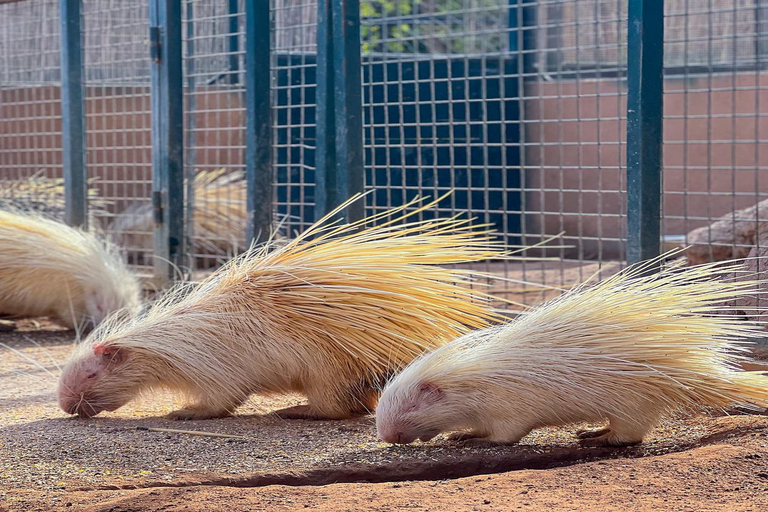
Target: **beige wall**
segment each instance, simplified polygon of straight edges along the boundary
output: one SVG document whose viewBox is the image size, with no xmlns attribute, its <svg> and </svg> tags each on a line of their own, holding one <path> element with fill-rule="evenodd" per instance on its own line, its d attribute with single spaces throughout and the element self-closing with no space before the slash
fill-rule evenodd
<svg viewBox="0 0 768 512">
<path fill-rule="evenodd" d="M 137 198 L 148 198 L 151 190 L 151 127 L 149 90 L 145 87 L 126 87 L 112 88 L 100 87 L 88 90 L 86 105 L 87 119 L 87 163 L 90 176 L 98 178 L 96 185 L 101 196 L 116 200 L 111 209 L 118 211 Z M 42 169 L 50 176 L 61 176 L 61 134 L 59 87 L 36 87 L 32 88 L 0 90 L 0 179 L 11 179 L 29 175 Z M 241 167 L 243 162 L 244 122 L 242 111 L 242 94 L 219 89 L 198 90 L 196 97 L 196 161 L 198 168 L 214 169 L 225 166 Z"/>
<path fill-rule="evenodd" d="M 624 185 L 624 146 L 617 143 L 626 141 L 626 122 L 619 119 L 626 110 L 626 89 L 614 79 L 532 83 L 526 88 L 525 119 L 536 121 L 526 123 L 526 221 L 529 231 L 553 234 L 564 231 L 572 244 L 580 236 L 585 257 L 596 256 L 601 245 L 604 258 L 619 254 L 619 238 L 624 236 L 625 197 L 621 191 Z M 768 112 L 768 89 L 756 91 L 758 85 L 768 83 L 768 74 L 751 72 L 698 78 L 665 80 L 664 113 L 664 188 L 665 234 L 682 234 L 707 223 L 709 219 L 755 203 L 757 195 L 768 193 L 768 152 L 755 142 L 768 131 L 768 118 L 755 115 L 756 108 Z M 734 198 L 732 191 L 745 194 Z M 602 244 L 589 238 L 604 239 Z M 687 120 L 673 118 L 685 115 Z M 687 189 L 687 198 L 680 194 Z"/>
<path fill-rule="evenodd" d="M 625 89 L 614 79 L 538 83 L 527 86 L 525 105 L 525 219 L 529 233 L 555 234 L 564 230 L 570 243 L 578 242 L 584 252 L 570 251 L 571 255 L 614 257 L 619 255 L 624 227 L 625 199 L 623 195 L 625 123 Z M 755 203 L 755 191 L 768 194 L 768 152 L 753 141 L 768 128 L 768 117 L 755 117 L 756 108 L 768 111 L 768 87 L 758 93 L 755 88 L 768 82 L 768 74 L 744 73 L 665 82 L 665 193 L 665 234 L 682 234 L 707 222 L 699 218 L 713 218 Z M 101 88 L 88 90 L 88 160 L 90 175 L 98 177 L 100 193 L 109 198 L 120 198 L 113 207 L 117 211 L 136 198 L 148 198 L 151 160 L 148 88 Z M 15 178 L 45 168 L 53 176 L 61 173 L 60 105 L 56 86 L 0 90 L 0 179 Z M 197 165 L 202 168 L 235 167 L 242 166 L 244 131 L 241 94 L 215 89 L 197 92 Z M 678 194 L 688 188 L 687 200 Z M 673 117 L 687 114 L 687 122 Z M 733 198 L 732 190 L 746 195 Z"/>
</svg>

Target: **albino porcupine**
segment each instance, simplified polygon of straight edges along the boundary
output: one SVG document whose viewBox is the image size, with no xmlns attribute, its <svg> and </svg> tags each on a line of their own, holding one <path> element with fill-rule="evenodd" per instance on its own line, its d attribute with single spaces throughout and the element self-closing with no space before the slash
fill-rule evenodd
<svg viewBox="0 0 768 512">
<path fill-rule="evenodd" d="M 476 273 L 442 266 L 507 256 L 502 243 L 488 240 L 488 231 L 472 231 L 468 221 L 455 218 L 407 222 L 407 218 L 437 203 L 431 203 L 405 214 L 417 201 L 354 223 L 338 226 L 324 218 L 295 239 L 275 249 L 254 249 L 225 265 L 200 284 L 175 288 L 139 318 L 105 323 L 75 351 L 59 379 L 58 401 L 65 412 L 87 417 L 123 406 L 143 390 L 162 387 L 182 392 L 189 397 L 189 406 L 171 415 L 179 419 L 220 417 L 229 414 L 253 393 L 297 392 L 307 395 L 310 404 L 282 412 L 284 417 L 343 418 L 373 410 L 380 387 L 389 375 L 426 351 L 475 328 L 488 326 L 505 318 L 492 310 L 487 296 L 466 286 Z"/>
<path fill-rule="evenodd" d="M 54 316 L 69 327 L 99 324 L 106 316 L 120 309 L 134 310 L 139 306 L 140 288 L 137 278 L 128 270 L 115 247 L 95 235 L 38 215 L 0 210 L 0 313 L 15 316 Z"/>
<path fill-rule="evenodd" d="M 515 443 L 534 428 L 608 419 L 608 428 L 580 433 L 587 444 L 616 445 L 639 443 L 664 414 L 675 410 L 702 407 L 724 408 L 730 404 L 752 402 L 768 405 L 768 379 L 757 372 L 738 371 L 737 367 L 749 338 L 764 336 L 763 327 L 722 311 L 722 304 L 740 295 L 757 292 L 757 281 L 733 281 L 728 276 L 745 271 L 739 264 L 712 264 L 681 270 L 679 263 L 656 275 L 643 276 L 643 264 L 589 287 L 583 285 L 533 309 L 512 322 L 467 334 L 414 361 L 388 384 L 381 397 L 376 413 L 378 436 L 390 443 L 409 443 L 417 439 L 428 440 L 442 432 L 470 429 L 458 438 L 480 438 L 492 442 Z"/>
<path fill-rule="evenodd" d="M 228 172 L 225 168 L 214 171 L 201 171 L 196 174 L 194 180 L 194 197 L 192 250 L 196 254 L 225 258 L 231 257 L 242 251 L 246 246 L 245 237 L 247 222 L 246 199 L 246 184 L 244 171 Z M 130 251 L 132 256 L 141 262 L 141 255 L 153 251 L 153 228 L 152 205 L 148 202 L 132 204 L 117 216 L 108 229 L 114 242 Z"/>
<path fill-rule="evenodd" d="M 63 219 L 65 207 L 64 180 L 60 178 L 49 178 L 39 172 L 29 177 L 18 180 L 5 180 L 0 183 L 0 210 L 40 214 L 52 219 Z M 98 190 L 92 186 L 97 180 L 89 178 L 88 198 L 89 226 L 98 228 L 97 216 L 105 211 L 110 202 L 98 196 Z"/>
</svg>

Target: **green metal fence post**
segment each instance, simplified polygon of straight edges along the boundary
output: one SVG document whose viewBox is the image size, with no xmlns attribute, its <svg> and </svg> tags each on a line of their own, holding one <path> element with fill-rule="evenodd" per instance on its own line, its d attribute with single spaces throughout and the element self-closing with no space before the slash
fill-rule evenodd
<svg viewBox="0 0 768 512">
<path fill-rule="evenodd" d="M 229 72 L 227 82 L 233 85 L 239 83 L 239 19 L 238 17 L 239 13 L 238 0 L 228 0 L 228 12 L 229 16 L 228 23 L 228 29 L 229 33 L 228 42 L 228 62 Z M 269 19 L 269 14 L 267 13 L 265 18 Z M 246 4 L 250 1 L 246 0 Z"/>
<path fill-rule="evenodd" d="M 337 187 L 335 180 L 336 158 L 335 143 L 336 131 L 335 127 L 334 86 L 331 10 L 332 0 L 318 0 L 317 28 L 316 115 L 317 131 L 316 135 L 315 170 L 316 181 L 314 190 L 315 210 L 315 219 L 321 219 L 332 206 L 335 198 L 334 193 Z"/>
<path fill-rule="evenodd" d="M 628 58 L 627 141 L 627 260 L 629 264 L 659 256 L 661 249 L 662 151 L 663 87 L 663 0 L 629 0 L 628 15 Z"/>
<path fill-rule="evenodd" d="M 176 276 L 174 265 L 179 265 L 185 251 L 184 228 L 184 193 L 183 160 L 184 143 L 183 121 L 182 46 L 182 29 L 181 0 L 149 0 L 151 72 L 152 147 L 153 192 L 152 200 L 155 228 L 154 252 L 156 257 L 154 262 L 155 278 L 161 283 L 166 283 Z"/>
<path fill-rule="evenodd" d="M 317 111 L 316 184 L 315 189 L 315 217 L 319 218 L 354 194 L 364 190 L 361 57 L 359 0 L 320 0 L 318 4 Z M 349 221 L 363 219 L 366 205 L 359 200 L 341 214 Z"/>
<path fill-rule="evenodd" d="M 273 178 L 271 157 L 272 153 L 272 141 L 270 93 L 270 23 L 269 0 L 246 0 L 245 11 L 245 75 L 246 109 L 246 143 L 245 156 L 247 183 L 247 200 L 248 222 L 246 235 L 248 240 L 258 242 L 265 241 L 270 236 L 272 225 L 272 196 Z"/>
<path fill-rule="evenodd" d="M 61 51 L 61 98 L 63 171 L 65 194 L 65 223 L 74 226 L 87 227 L 87 173 L 85 159 L 85 119 L 82 52 L 81 11 L 81 0 L 60 0 Z"/>
<path fill-rule="evenodd" d="M 519 54 L 521 61 L 524 78 L 534 75 L 537 71 L 536 61 L 537 57 L 536 51 L 537 25 L 537 11 L 540 5 L 532 0 L 507 0 L 509 5 L 507 22 L 509 27 L 508 40 L 508 46 L 510 54 Z"/>
</svg>

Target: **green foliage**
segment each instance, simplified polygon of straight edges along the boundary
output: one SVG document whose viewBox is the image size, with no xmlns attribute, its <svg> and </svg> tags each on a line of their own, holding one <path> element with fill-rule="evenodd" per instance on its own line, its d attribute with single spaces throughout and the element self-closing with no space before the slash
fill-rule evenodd
<svg viewBox="0 0 768 512">
<path fill-rule="evenodd" d="M 508 0 L 363 0 L 360 6 L 362 23 L 361 30 L 364 53 L 483 53 L 502 51 L 506 49 Z"/>
<path fill-rule="evenodd" d="M 386 51 L 393 52 L 400 52 L 413 51 L 413 47 L 404 40 L 413 34 L 411 25 L 404 23 L 393 25 L 380 23 L 369 25 L 365 24 L 361 25 L 362 47 L 363 53 L 369 53 Z M 361 19 L 382 22 L 391 17 L 407 16 L 413 14 L 415 5 L 420 4 L 422 0 L 408 0 L 404 1 L 392 0 L 371 0 L 360 3 L 360 11 Z M 399 41 L 389 41 L 394 38 L 402 40 Z"/>
</svg>

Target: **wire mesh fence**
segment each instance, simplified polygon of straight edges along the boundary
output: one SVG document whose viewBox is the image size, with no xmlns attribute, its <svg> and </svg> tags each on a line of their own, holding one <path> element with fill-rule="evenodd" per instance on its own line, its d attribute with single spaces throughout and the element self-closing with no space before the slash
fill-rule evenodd
<svg viewBox="0 0 768 512">
<path fill-rule="evenodd" d="M 57 218 L 63 218 L 64 206 L 62 175 L 62 151 L 60 109 L 59 20 L 58 2 L 54 0 L 30 0 L 25 2 L 0 4 L 0 110 L 0 205 L 26 210 L 31 209 L 41 210 Z"/>
<path fill-rule="evenodd" d="M 438 195 L 452 189 L 454 194 L 440 204 L 444 214 L 465 213 L 491 225 L 511 244 L 534 245 L 562 232 L 564 248 L 528 251 L 527 256 L 554 256 L 554 260 L 490 264 L 490 270 L 503 276 L 556 286 L 567 285 L 587 279 L 605 263 L 623 260 L 624 224 L 622 164 L 625 97 L 621 56 L 626 54 L 626 4 L 622 2 L 576 1 L 509 2 L 497 0 L 398 3 L 364 2 L 363 34 L 367 172 L 367 184 L 376 188 L 371 204 L 376 209 L 398 204 L 415 195 Z M 497 293 L 510 293 L 510 298 L 529 303 L 542 299 L 541 289 L 504 285 Z"/>
<path fill-rule="evenodd" d="M 152 262 L 152 221 L 149 201 L 152 185 L 151 152 L 151 106 L 149 86 L 149 56 L 147 52 L 148 13 L 144 2 L 134 1 L 109 0 L 84 2 L 82 11 L 84 92 L 86 124 L 86 165 L 101 198 L 109 204 L 97 216 L 98 226 L 125 249 L 131 263 L 142 273 L 149 273 Z"/>
<path fill-rule="evenodd" d="M 768 184 L 762 177 L 768 163 L 761 149 L 768 106 L 764 90 L 765 70 L 768 57 L 766 53 L 766 7 L 761 2 L 731 1 L 708 1 L 678 2 L 668 6 L 665 16 L 668 71 L 664 86 L 666 106 L 664 159 L 665 177 L 664 232 L 695 245 L 688 255 L 695 262 L 747 255 L 753 247 L 766 244 L 760 237 L 760 223 L 768 219 L 768 208 L 756 206 L 767 198 Z M 712 222 L 722 217 L 722 221 L 710 228 Z"/>
<path fill-rule="evenodd" d="M 511 244 L 531 245 L 563 233 L 557 248 L 528 250 L 524 262 L 488 264 L 485 268 L 504 276 L 558 286 L 584 281 L 597 271 L 613 272 L 625 264 L 626 218 L 627 0 L 363 0 L 360 4 L 365 185 L 375 191 L 366 199 L 369 213 L 402 204 L 417 195 L 436 196 L 454 190 L 436 209 L 438 215 L 466 214 L 491 225 Z M 764 199 L 762 133 L 765 104 L 762 81 L 766 58 L 766 6 L 747 0 L 677 0 L 665 2 L 664 233 L 671 243 L 683 243 L 688 233 L 729 214 L 728 226 L 743 217 L 755 234 L 759 210 L 733 214 Z M 244 38 L 245 1 L 184 0 L 182 7 L 186 215 L 190 254 L 198 266 L 212 267 L 243 249 L 246 242 L 245 126 L 246 122 Z M 96 223 L 128 249 L 134 264 L 152 265 L 151 94 L 147 4 L 138 0 L 86 1 L 83 5 L 88 170 L 97 198 Z M 4 196 L 19 196 L 30 176 L 61 177 L 59 34 L 57 1 L 26 0 L 0 5 L 0 142 L 0 176 Z M 283 233 L 290 236 L 315 221 L 316 158 L 318 133 L 318 4 L 311 0 L 272 0 L 270 10 L 272 29 L 271 67 L 273 210 Z M 505 284 L 499 291 L 529 304 L 545 296 L 537 289 Z M 720 241 L 733 256 L 755 245 L 758 235 Z M 686 239 L 705 245 L 706 257 L 715 257 L 709 243 L 719 237 L 718 231 L 707 228 Z"/>
<path fill-rule="evenodd" d="M 246 185 L 243 172 L 245 133 L 242 28 L 244 2 L 235 0 L 216 2 L 208 0 L 190 0 L 183 3 L 184 28 L 183 32 L 185 59 L 183 68 L 185 88 L 185 159 L 188 205 L 186 214 L 188 234 L 192 242 L 189 247 L 193 259 L 199 267 L 210 268 L 235 255 L 245 247 L 246 213 Z"/>
<path fill-rule="evenodd" d="M 307 228 L 314 220 L 315 151 L 316 147 L 317 25 L 317 2 L 312 0 L 276 0 L 272 3 L 273 27 L 272 83 L 273 133 L 273 163 L 275 174 L 274 198 L 277 218 L 283 232 L 289 235 Z"/>
</svg>

